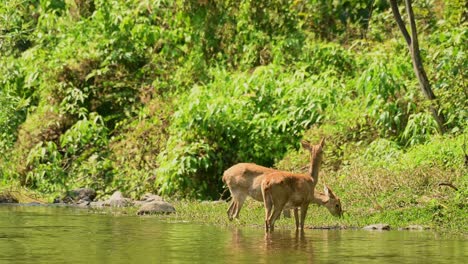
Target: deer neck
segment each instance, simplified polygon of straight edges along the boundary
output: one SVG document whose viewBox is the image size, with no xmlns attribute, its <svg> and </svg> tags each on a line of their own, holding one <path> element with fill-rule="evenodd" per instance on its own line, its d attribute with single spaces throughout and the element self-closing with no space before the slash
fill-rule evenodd
<svg viewBox="0 0 468 264">
<path fill-rule="evenodd" d="M 324 205 L 329 201 L 329 199 L 325 194 L 318 192 L 314 192 L 314 197 L 313 201 L 315 204 L 323 206 Z"/>
<path fill-rule="evenodd" d="M 321 162 L 321 157 L 319 156 L 315 157 L 311 155 L 310 160 L 311 160 L 309 169 L 309 173 L 312 178 L 313 178 L 314 182 L 314 184 L 317 184 L 318 180 L 318 178 Z"/>
</svg>

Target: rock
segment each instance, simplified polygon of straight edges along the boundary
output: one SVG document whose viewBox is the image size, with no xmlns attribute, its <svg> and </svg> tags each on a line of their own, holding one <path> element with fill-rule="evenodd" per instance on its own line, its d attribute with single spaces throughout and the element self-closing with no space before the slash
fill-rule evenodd
<svg viewBox="0 0 468 264">
<path fill-rule="evenodd" d="M 91 202 L 89 201 L 83 200 L 81 200 L 75 205 L 82 208 L 88 208 Z"/>
<path fill-rule="evenodd" d="M 69 203 L 77 203 L 81 204 L 85 202 L 89 202 L 93 201 L 96 196 L 96 192 L 94 189 L 88 188 L 78 188 L 80 189 L 75 189 L 67 192 L 65 196 L 62 199 L 58 198 L 54 200 L 54 203 L 62 203 L 60 202 Z"/>
<path fill-rule="evenodd" d="M 386 224 L 372 224 L 374 225 L 369 225 L 362 228 L 365 230 L 381 230 L 379 231 L 386 230 L 391 230 L 390 225 Z"/>
<path fill-rule="evenodd" d="M 10 192 L 6 192 L 4 193 L 0 193 L 0 203 L 18 203 L 18 201 L 13 195 L 12 196 Z"/>
<path fill-rule="evenodd" d="M 23 205 L 28 206 L 40 206 L 44 205 L 38 202 L 28 202 L 30 203 L 26 203 Z"/>
<path fill-rule="evenodd" d="M 46 206 L 57 207 L 66 207 L 70 206 L 69 204 L 60 202 L 57 202 L 53 201 L 55 202 L 51 204 L 47 204 Z"/>
<path fill-rule="evenodd" d="M 175 208 L 170 204 L 164 201 L 153 201 L 142 205 L 139 210 L 138 209 L 137 215 L 153 214 L 167 214 L 176 212 Z"/>
<path fill-rule="evenodd" d="M 150 202 L 157 201 L 163 201 L 163 198 L 161 196 L 153 194 L 148 193 L 144 195 L 143 196 L 140 200 L 134 202 L 135 205 L 139 205 L 140 206 Z"/>
<path fill-rule="evenodd" d="M 91 202 L 89 203 L 89 207 L 94 208 L 103 208 L 105 206 L 105 202 L 103 201 L 97 201 L 95 202 Z"/>
<path fill-rule="evenodd" d="M 429 228 L 424 226 L 418 225 L 409 225 L 409 226 L 402 228 L 398 229 L 401 230 L 409 230 L 420 231 L 429 229 Z"/>
<path fill-rule="evenodd" d="M 146 193 L 148 194 L 146 194 L 142 197 L 140 201 L 146 202 L 159 201 L 163 201 L 163 198 L 162 197 L 158 195 L 152 194 Z"/>
<path fill-rule="evenodd" d="M 337 226 L 320 226 L 310 227 L 310 229 L 319 230 L 342 230 L 347 229 L 341 226 L 335 225 Z"/>
<path fill-rule="evenodd" d="M 133 201 L 131 199 L 127 198 L 126 199 L 120 191 L 116 191 L 108 200 L 104 202 L 104 206 L 105 205 L 113 207 L 124 207 L 131 206 L 133 205 Z"/>
</svg>

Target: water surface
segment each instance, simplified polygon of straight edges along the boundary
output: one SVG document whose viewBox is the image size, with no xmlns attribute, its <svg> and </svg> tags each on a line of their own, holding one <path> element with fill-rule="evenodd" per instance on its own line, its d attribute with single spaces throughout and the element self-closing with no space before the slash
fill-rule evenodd
<svg viewBox="0 0 468 264">
<path fill-rule="evenodd" d="M 356 230 L 306 230 L 301 234 L 291 230 L 278 230 L 266 236 L 263 229 L 250 227 L 239 228 L 179 222 L 166 222 L 154 217 L 145 217 L 92 213 L 85 209 L 56 207 L 0 205 L 0 263 L 468 263 L 468 242 L 462 238 L 445 237 L 432 232 L 387 231 L 383 232 Z"/>
</svg>

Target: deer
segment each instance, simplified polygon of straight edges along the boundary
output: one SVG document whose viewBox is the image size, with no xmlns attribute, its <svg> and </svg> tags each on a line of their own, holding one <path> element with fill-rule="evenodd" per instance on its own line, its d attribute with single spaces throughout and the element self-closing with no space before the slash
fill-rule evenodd
<svg viewBox="0 0 468 264">
<path fill-rule="evenodd" d="M 309 204 L 316 200 L 315 188 L 318 181 L 318 174 L 322 160 L 324 142 L 323 138 L 318 145 L 310 146 L 310 144 L 302 145 L 310 151 L 310 165 L 308 174 L 293 173 L 280 171 L 272 172 L 264 175 L 261 185 L 261 191 L 265 209 L 265 228 L 266 232 L 274 230 L 274 224 L 283 209 L 294 209 L 294 213 L 296 229 L 304 230 L 304 224 Z M 301 212 L 300 220 L 299 217 L 299 207 Z M 330 194 L 326 189 L 326 193 Z M 341 207 L 340 212 L 341 215 Z"/>
<path fill-rule="evenodd" d="M 263 197 L 261 191 L 261 184 L 265 175 L 275 172 L 280 172 L 280 170 L 265 167 L 252 163 L 238 163 L 225 171 L 222 178 L 230 190 L 232 200 L 227 212 L 228 218 L 231 220 L 235 218 L 239 218 L 239 214 L 245 199 L 249 196 L 255 200 L 263 203 Z M 341 203 L 339 199 L 328 186 L 324 185 L 325 193 L 314 193 L 314 198 L 313 202 L 326 207 L 333 216 L 342 216 L 342 210 Z M 302 141 L 301 143 L 304 148 L 310 151 L 312 149 L 311 144 L 307 141 Z M 318 180 L 318 167 L 317 170 L 310 174 Z M 320 144 L 324 144 L 323 138 Z"/>
</svg>

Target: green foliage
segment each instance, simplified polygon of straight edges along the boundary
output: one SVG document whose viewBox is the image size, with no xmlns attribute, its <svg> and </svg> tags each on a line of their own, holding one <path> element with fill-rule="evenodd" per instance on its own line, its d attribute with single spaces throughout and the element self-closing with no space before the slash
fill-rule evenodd
<svg viewBox="0 0 468 264">
<path fill-rule="evenodd" d="M 333 44 L 312 42 L 305 44 L 300 53 L 299 62 L 296 67 L 305 67 L 307 72 L 318 75 L 334 74 L 338 76 L 352 77 L 355 72 L 353 69 L 356 65 L 354 54 L 340 46 Z M 298 59 L 291 59 L 292 62 Z"/>
<path fill-rule="evenodd" d="M 110 146 L 111 153 L 109 159 L 112 163 L 114 176 L 111 184 L 112 188 L 118 189 L 126 193 L 132 197 L 138 197 L 149 191 L 156 192 L 154 188 L 154 183 L 158 166 L 157 161 L 155 157 L 164 149 L 167 139 L 167 132 L 168 118 L 170 111 L 170 106 L 163 103 L 160 98 L 155 98 L 146 104 L 140 111 L 137 119 L 123 121 L 117 125 L 115 136 L 111 139 Z"/>
<path fill-rule="evenodd" d="M 203 198 L 204 193 L 215 199 L 221 186 L 220 176 L 226 167 L 236 162 L 245 161 L 253 161 L 261 164 L 270 165 L 290 147 L 296 145 L 304 130 L 321 120 L 327 105 L 334 101 L 336 90 L 326 88 L 333 79 L 324 80 L 301 71 L 291 73 L 283 72 L 280 67 L 258 67 L 252 74 L 240 74 L 232 76 L 223 71 L 213 72 L 213 81 L 207 85 L 194 88 L 190 94 L 180 99 L 180 108 L 174 115 L 170 130 L 171 136 L 166 148 L 173 151 L 163 153 L 160 158 L 161 167 L 158 174 L 158 182 L 164 195 L 180 192 Z"/>
<path fill-rule="evenodd" d="M 404 63 L 398 64 L 398 62 L 389 65 L 385 63 L 385 58 L 374 57 L 357 82 L 357 86 L 366 98 L 367 110 L 370 117 L 374 120 L 375 124 L 379 130 L 381 136 L 387 137 L 399 135 L 406 125 L 408 116 L 415 106 L 413 93 L 409 91 L 404 83 L 403 76 L 412 70 Z"/>
<path fill-rule="evenodd" d="M 432 44 L 430 48 L 433 52 L 429 58 L 432 65 L 430 73 L 434 80 L 434 90 L 439 95 L 441 104 L 442 111 L 446 117 L 447 127 L 452 129 L 456 132 L 461 130 L 467 125 L 468 115 L 468 99 L 467 81 L 468 77 L 465 69 L 468 67 L 468 59 L 466 51 L 468 47 L 467 41 L 468 37 L 468 31 L 465 26 L 460 28 L 450 28 L 447 30 L 441 30 L 434 35 Z M 444 23 L 442 27 L 451 27 Z M 457 111 L 452 110 L 457 109 Z"/>
<path fill-rule="evenodd" d="M 409 145 L 415 145 L 420 144 L 425 142 L 429 139 L 431 135 L 434 135 L 438 133 L 438 126 L 432 115 L 428 113 L 417 113 L 409 116 L 409 119 L 405 128 L 402 134 L 401 133 L 401 138 Z"/>
<path fill-rule="evenodd" d="M 379 9 L 385 8 L 386 4 L 381 1 L 367 1 L 363 0 L 345 1 L 323 1 L 315 0 L 303 2 L 298 1 L 294 2 L 297 10 L 303 18 L 304 24 L 303 26 L 311 31 L 316 33 L 320 38 L 332 39 L 344 33 L 350 33 L 350 35 L 358 35 L 362 36 L 367 29 L 372 12 L 374 8 Z"/>
<path fill-rule="evenodd" d="M 20 98 L 16 96 L 12 95 L 7 92 L 0 91 L 0 109 L 3 109 L 0 113 L 0 126 L 2 129 L 0 132 L 0 156 L 5 159 L 8 151 L 13 145 L 16 139 L 16 135 L 18 127 L 24 120 L 26 115 L 26 111 L 25 110 L 29 104 L 29 100 Z"/>
<path fill-rule="evenodd" d="M 108 144 L 107 137 L 108 132 L 101 117 L 93 113 L 87 119 L 80 120 L 60 136 L 58 143 L 51 141 L 42 141 L 32 148 L 26 161 L 26 165 L 29 169 L 26 178 L 26 184 L 46 193 L 62 193 L 74 187 L 87 186 L 98 189 L 102 189 L 106 187 L 112 178 L 112 172 L 109 161 L 105 159 L 108 151 L 105 150 Z"/>
<path fill-rule="evenodd" d="M 0 7 L 0 55 L 5 56 L 16 56 L 18 55 L 32 46 L 34 39 L 31 33 L 33 32 L 38 20 L 38 1 L 31 0 L 27 1 L 21 0 L 6 0 Z"/>
</svg>

